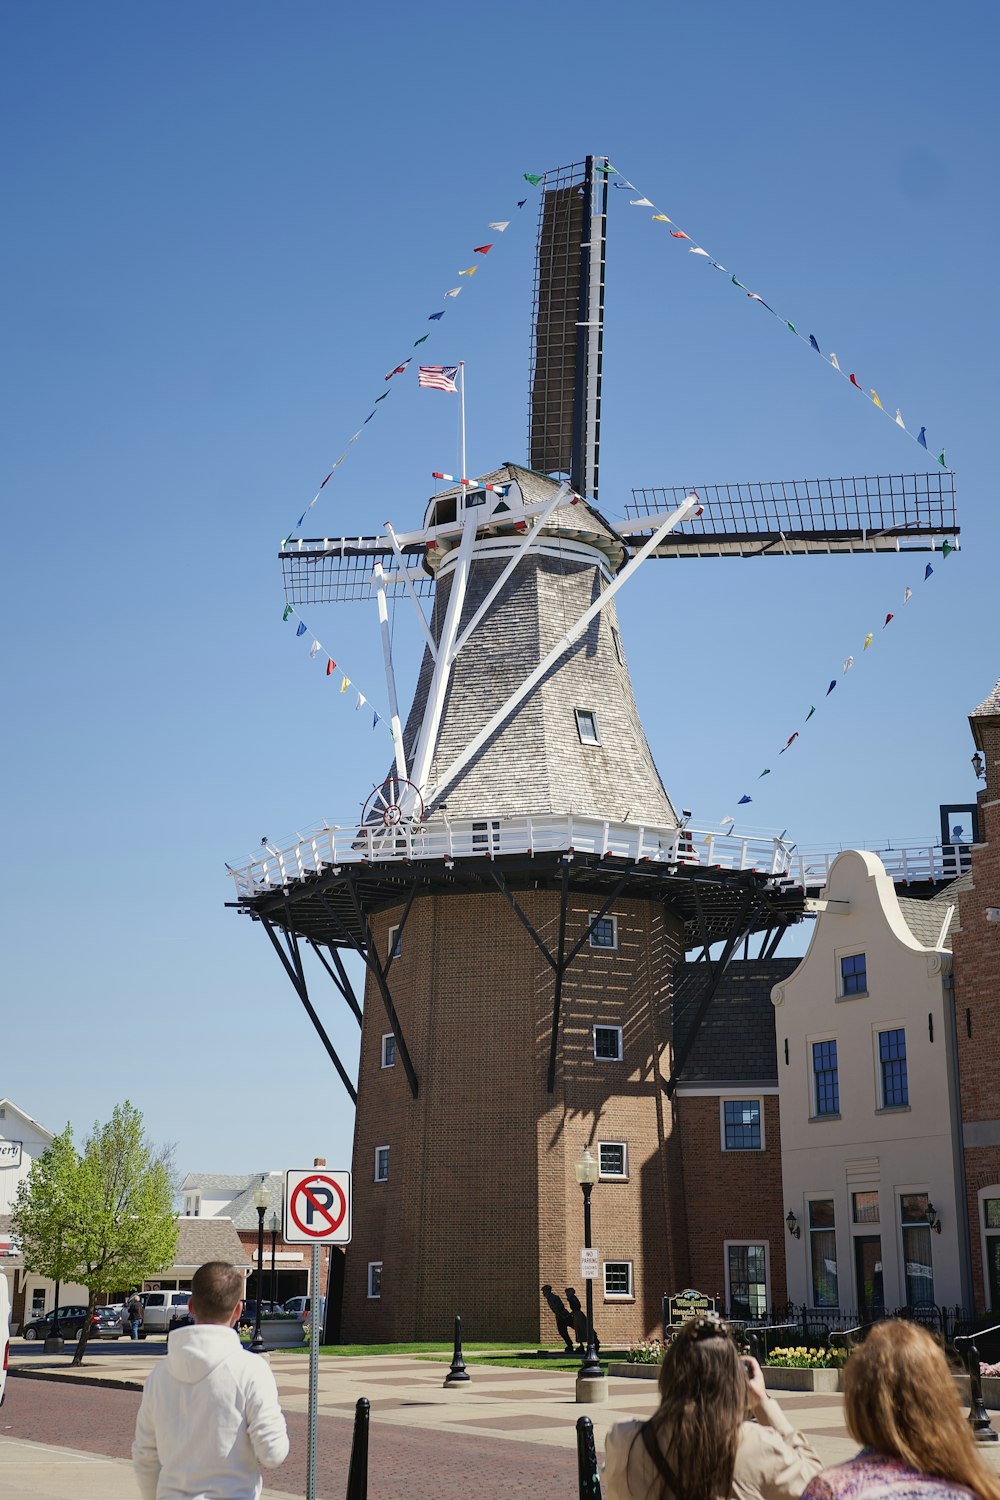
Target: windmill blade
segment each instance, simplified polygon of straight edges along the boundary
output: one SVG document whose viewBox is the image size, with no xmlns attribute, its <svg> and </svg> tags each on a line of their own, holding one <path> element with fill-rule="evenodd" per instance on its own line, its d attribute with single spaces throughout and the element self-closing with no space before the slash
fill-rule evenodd
<svg viewBox="0 0 1000 1500">
<path fill-rule="evenodd" d="M 954 474 L 944 470 L 932 473 L 694 486 L 703 506 L 703 514 L 681 531 L 668 533 L 652 555 L 658 558 L 728 556 L 743 557 L 871 552 L 937 551 L 946 538 L 957 548 L 959 533 L 955 503 Z M 652 532 L 656 515 L 673 507 L 692 487 L 634 488 L 620 534 L 629 547 L 640 547 Z"/>
<path fill-rule="evenodd" d="M 391 596 L 401 594 L 405 587 L 392 546 L 387 536 L 297 539 L 283 546 L 279 552 L 286 602 L 298 605 L 336 602 L 367 601 L 374 597 L 376 586 L 373 569 L 378 562 L 383 565 L 386 593 Z M 433 591 L 433 580 L 421 567 L 426 544 L 423 540 L 403 542 L 400 548 L 407 562 L 410 579 L 419 597 L 429 596 Z"/>
</svg>

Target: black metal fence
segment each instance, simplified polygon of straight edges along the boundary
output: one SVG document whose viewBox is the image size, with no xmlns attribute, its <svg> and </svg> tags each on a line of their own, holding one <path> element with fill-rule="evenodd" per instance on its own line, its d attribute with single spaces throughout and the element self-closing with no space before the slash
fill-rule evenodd
<svg viewBox="0 0 1000 1500">
<path fill-rule="evenodd" d="M 974 1330 L 975 1320 L 964 1307 L 922 1303 L 877 1311 L 859 1309 L 819 1308 L 788 1303 L 771 1309 L 766 1315 L 751 1319 L 741 1317 L 738 1310 L 732 1310 L 725 1316 L 735 1334 L 755 1352 L 759 1348 L 765 1357 L 772 1349 L 792 1344 L 826 1348 L 832 1343 L 858 1340 L 875 1323 L 891 1318 L 902 1318 L 920 1323 L 948 1344 Z"/>
</svg>

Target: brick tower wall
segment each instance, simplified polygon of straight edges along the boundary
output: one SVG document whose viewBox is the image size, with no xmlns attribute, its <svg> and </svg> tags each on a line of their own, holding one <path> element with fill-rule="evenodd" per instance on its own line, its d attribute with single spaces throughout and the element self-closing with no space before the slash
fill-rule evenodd
<svg viewBox="0 0 1000 1500">
<path fill-rule="evenodd" d="M 401 1063 L 381 1068 L 381 1038 L 390 1029 L 379 993 L 370 980 L 366 990 L 354 1156 L 354 1237 L 346 1260 L 343 1340 L 386 1341 L 449 1337 L 454 1315 L 461 1312 L 466 1338 L 551 1342 L 558 1335 L 539 1287 L 585 1289 L 578 1276 L 584 1202 L 572 1168 L 585 1144 L 624 1140 L 628 1146 L 628 1181 L 598 1181 L 593 1190 L 593 1242 L 604 1260 L 632 1261 L 634 1297 L 605 1299 L 602 1281 L 595 1282 L 595 1326 L 604 1344 L 627 1342 L 657 1330 L 660 1296 L 679 1276 L 668 1170 L 672 1115 L 660 1085 L 668 1066 L 669 975 L 680 953 L 678 924 L 654 902 L 624 899 L 617 905 L 618 951 L 584 948 L 565 978 L 555 1094 L 546 1091 L 553 990 L 553 972 L 501 894 L 422 895 L 415 900 L 388 980 L 420 1086 L 412 1099 Z M 549 891 L 527 891 L 516 898 L 551 952 L 558 942 L 559 895 Z M 594 1021 L 623 1028 L 623 1062 L 597 1062 L 593 1056 Z M 582 936 L 595 904 L 570 896 L 566 943 Z M 374 919 L 376 947 L 383 955 L 399 908 Z M 390 1147 L 389 1181 L 374 1182 L 375 1147 Z M 382 1262 L 382 1296 L 368 1298 L 368 1262 Z"/>
<path fill-rule="evenodd" d="M 959 894 L 959 928 L 953 934 L 953 975 L 960 1088 L 975 1308 L 981 1312 L 987 1303 L 982 1251 L 982 1212 L 979 1194 L 982 1189 L 997 1188 L 989 1197 L 1000 1197 L 1000 937 L 1000 924 L 988 922 L 986 914 L 989 907 L 1000 907 L 1000 717 L 976 722 L 977 736 L 986 764 L 986 790 L 980 794 L 980 842 L 972 852 L 972 887 Z"/>
</svg>

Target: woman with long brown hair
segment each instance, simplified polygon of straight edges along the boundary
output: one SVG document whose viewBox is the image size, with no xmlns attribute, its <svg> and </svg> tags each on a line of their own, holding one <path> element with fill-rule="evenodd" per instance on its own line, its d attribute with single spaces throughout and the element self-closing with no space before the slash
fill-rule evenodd
<svg viewBox="0 0 1000 1500">
<path fill-rule="evenodd" d="M 957 1390 L 942 1349 L 922 1326 L 899 1319 L 877 1324 L 848 1360 L 844 1375 L 845 1414 L 849 1432 L 864 1447 L 856 1457 L 830 1469 L 810 1482 L 803 1500 L 873 1500 L 890 1490 L 895 1500 L 969 1500 L 970 1493 L 982 1500 L 1000 1500 L 1000 1480 L 981 1461 L 968 1423 L 961 1410 Z"/>
<path fill-rule="evenodd" d="M 725 1324 L 711 1316 L 701 1316 L 684 1323 L 665 1353 L 659 1376 L 660 1407 L 648 1421 L 617 1424 L 607 1435 L 604 1477 L 606 1500 L 797 1500 L 822 1463 L 803 1436 L 794 1430 L 776 1402 L 769 1398 L 757 1360 L 741 1358 Z"/>
</svg>

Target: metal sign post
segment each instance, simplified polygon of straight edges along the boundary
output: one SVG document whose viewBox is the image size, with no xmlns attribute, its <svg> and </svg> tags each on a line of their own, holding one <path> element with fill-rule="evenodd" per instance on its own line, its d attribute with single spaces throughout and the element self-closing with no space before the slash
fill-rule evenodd
<svg viewBox="0 0 1000 1500">
<path fill-rule="evenodd" d="M 317 1418 L 318 1391 L 319 1350 L 321 1321 L 319 1315 L 320 1298 L 316 1290 L 319 1284 L 320 1268 L 320 1248 L 318 1243 L 312 1243 L 310 1285 L 312 1289 L 310 1308 L 310 1341 L 309 1362 L 307 1476 L 306 1494 L 307 1500 L 316 1500 Z"/>
<path fill-rule="evenodd" d="M 311 1245 L 307 1463 L 307 1500 L 316 1500 L 317 1421 L 319 1353 L 323 1322 L 320 1312 L 320 1245 L 346 1245 L 351 1239 L 351 1175 L 349 1171 L 327 1170 L 323 1159 L 317 1159 L 312 1169 L 286 1171 L 283 1211 L 283 1238 L 285 1242 Z"/>
</svg>

